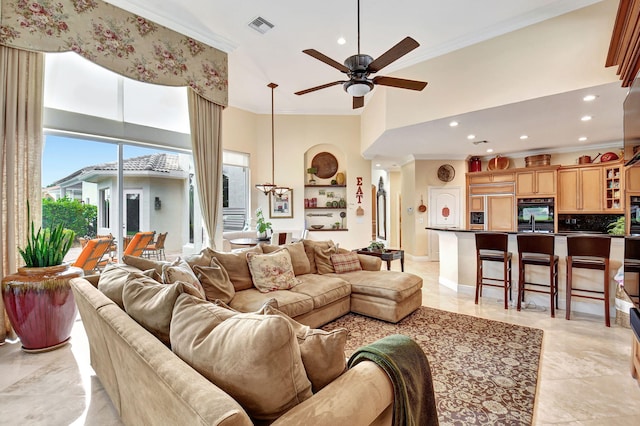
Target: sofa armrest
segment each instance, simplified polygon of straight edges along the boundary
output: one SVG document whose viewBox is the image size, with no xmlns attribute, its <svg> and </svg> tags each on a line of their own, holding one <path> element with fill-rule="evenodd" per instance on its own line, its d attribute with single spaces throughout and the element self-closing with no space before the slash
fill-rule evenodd
<svg viewBox="0 0 640 426">
<path fill-rule="evenodd" d="M 382 261 L 381 259 L 375 256 L 366 255 L 358 254 L 358 257 L 360 261 L 361 266 L 363 270 L 372 271 L 378 271 L 381 269 Z"/>
<path fill-rule="evenodd" d="M 310 398 L 294 407 L 275 421 L 272 426 L 293 425 L 307 425 L 322 426 L 349 425 L 354 426 L 358 425 L 385 424 L 390 425 L 392 420 L 393 390 L 392 384 L 385 372 L 371 361 L 363 361 L 343 374 Z"/>
</svg>

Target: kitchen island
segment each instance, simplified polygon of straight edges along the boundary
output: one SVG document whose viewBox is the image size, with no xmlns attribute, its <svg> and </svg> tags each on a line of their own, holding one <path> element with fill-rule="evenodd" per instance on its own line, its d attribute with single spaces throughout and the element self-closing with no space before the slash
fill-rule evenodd
<svg viewBox="0 0 640 426">
<path fill-rule="evenodd" d="M 426 227 L 427 230 L 438 232 L 439 240 L 439 257 L 440 265 L 439 284 L 458 292 L 469 294 L 472 298 L 475 291 L 476 258 L 475 235 L 478 231 L 454 228 Z M 556 233 L 555 238 L 555 254 L 559 256 L 559 298 L 558 305 L 560 313 L 556 312 L 557 319 L 564 316 L 566 297 L 566 258 L 567 252 L 566 233 Z M 624 237 L 612 236 L 611 241 L 609 285 L 611 290 L 610 313 L 615 316 L 615 294 L 616 284 L 613 278 L 622 264 L 624 256 Z M 573 274 L 574 287 L 590 289 L 602 291 L 601 271 L 574 269 Z M 519 272 L 516 232 L 509 232 L 508 249 L 513 254 L 512 267 L 512 302 L 510 306 L 515 307 Z M 604 316 L 604 307 L 602 301 L 573 297 L 572 302 L 572 311 Z M 527 271 L 527 282 L 548 283 L 548 269 L 541 267 L 529 267 Z M 525 305 L 549 309 L 549 295 L 527 292 Z M 496 299 L 503 300 L 502 289 L 484 286 L 483 295 L 479 303 L 497 303 Z M 494 262 L 489 262 L 484 265 L 485 272 L 495 277 L 501 277 L 503 267 Z"/>
</svg>

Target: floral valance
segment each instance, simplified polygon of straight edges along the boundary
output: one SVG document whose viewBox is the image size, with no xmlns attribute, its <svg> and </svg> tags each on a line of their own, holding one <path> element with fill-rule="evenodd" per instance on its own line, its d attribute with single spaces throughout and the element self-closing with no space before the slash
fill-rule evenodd
<svg viewBox="0 0 640 426">
<path fill-rule="evenodd" d="M 199 94 L 210 101 L 223 106 L 228 105 L 228 66 L 226 53 L 102 1 L 98 0 L 24 0 L 10 1 L 2 0 L 0 12 L 0 43 L 15 48 L 45 52 L 56 52 L 73 51 L 93 62 L 129 78 L 150 83 L 174 86 L 190 86 Z"/>
</svg>

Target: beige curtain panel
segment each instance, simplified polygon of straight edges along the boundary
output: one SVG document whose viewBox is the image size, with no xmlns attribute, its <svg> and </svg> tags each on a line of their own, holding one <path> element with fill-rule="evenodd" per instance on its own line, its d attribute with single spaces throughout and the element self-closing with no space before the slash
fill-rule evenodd
<svg viewBox="0 0 640 426">
<path fill-rule="evenodd" d="M 23 265 L 16 247 L 26 242 L 28 225 L 27 210 L 27 200 L 31 206 L 32 219 L 39 223 L 41 219 L 41 162 L 43 142 L 42 119 L 44 62 L 44 54 L 0 46 L 0 74 L 1 96 L 3 100 L 0 118 L 0 130 L 2 137 L 2 148 L 0 152 L 0 162 L 2 169 L 0 176 L 0 187 L 2 194 L 2 208 L 0 214 L 0 278 L 17 271 L 17 267 Z M 2 319 L 0 330 L 0 341 L 4 341 L 7 334 L 11 331 L 2 300 L 0 298 L 0 319 Z"/>
<path fill-rule="evenodd" d="M 188 90 L 188 98 L 192 143 L 192 147 L 195 169 L 196 182 L 204 224 L 209 238 L 208 246 L 215 248 L 214 238 L 218 214 L 218 203 L 222 186 L 221 178 L 222 174 L 222 148 L 221 135 L 222 107 L 211 102 L 200 96 L 192 90 Z"/>
<path fill-rule="evenodd" d="M 226 53 L 131 13 L 99 0 L 56 0 L 52 1 L 2 1 L 0 13 L 0 44 L 22 49 L 44 52 L 58 52 L 73 51 L 89 60 L 115 72 L 133 79 L 155 84 L 190 87 L 203 97 L 219 105 L 226 106 L 228 102 L 228 66 Z"/>
</svg>

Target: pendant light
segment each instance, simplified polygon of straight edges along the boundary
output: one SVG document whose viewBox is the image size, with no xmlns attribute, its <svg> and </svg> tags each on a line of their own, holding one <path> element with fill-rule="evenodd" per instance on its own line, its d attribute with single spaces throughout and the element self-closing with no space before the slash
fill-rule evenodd
<svg viewBox="0 0 640 426">
<path fill-rule="evenodd" d="M 271 156 L 272 176 L 271 182 L 274 182 L 274 169 L 275 165 L 274 144 L 274 89 L 279 86 L 274 83 L 269 83 L 268 86 L 271 90 Z M 281 196 L 285 194 L 290 191 L 290 188 L 288 187 L 279 186 L 273 183 L 265 183 L 261 184 L 256 184 L 255 188 L 262 192 L 266 195 L 273 193 L 277 196 Z"/>
</svg>

